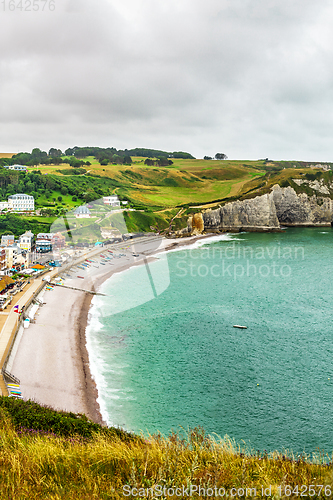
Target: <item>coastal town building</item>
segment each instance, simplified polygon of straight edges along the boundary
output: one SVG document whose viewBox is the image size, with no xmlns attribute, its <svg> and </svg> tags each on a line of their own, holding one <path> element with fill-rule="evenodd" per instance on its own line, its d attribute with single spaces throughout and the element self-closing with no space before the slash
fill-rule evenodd
<svg viewBox="0 0 333 500">
<path fill-rule="evenodd" d="M 7 202 L 4 201 L 0 202 L 0 212 L 5 211 L 13 211 L 17 212 L 34 211 L 34 197 L 23 193 L 19 193 L 21 194 L 17 194 L 9 196 Z"/>
<path fill-rule="evenodd" d="M 52 241 L 54 234 L 55 233 L 38 233 L 36 238 L 36 242 L 35 246 L 37 252 L 44 253 L 52 251 Z"/>
<path fill-rule="evenodd" d="M 10 269 L 20 270 L 24 269 L 27 265 L 28 260 L 26 252 L 23 251 L 18 245 L 14 244 L 9 246 L 5 247 L 7 269 L 12 270 Z"/>
<path fill-rule="evenodd" d="M 11 211 L 19 212 L 28 211 L 34 211 L 34 197 L 26 194 L 21 193 L 9 196 L 8 201 L 8 210 Z"/>
<path fill-rule="evenodd" d="M 34 241 L 34 234 L 30 231 L 26 231 L 25 233 L 20 236 L 18 242 L 18 246 L 23 250 L 27 250 L 25 251 L 31 252 L 33 247 Z"/>
<path fill-rule="evenodd" d="M 1 245 L 2 247 L 6 246 L 13 245 L 15 241 L 15 236 L 13 235 L 2 235 L 1 240 Z"/>
<path fill-rule="evenodd" d="M 81 206 L 75 209 L 74 213 L 76 218 L 90 218 L 91 216 L 91 215 L 90 211 L 87 206 L 83 205 L 85 206 Z"/>
<path fill-rule="evenodd" d="M 51 239 L 52 245 L 54 249 L 64 248 L 66 243 L 66 241 L 65 236 L 59 232 L 54 234 L 53 235 Z"/>
<path fill-rule="evenodd" d="M 118 196 L 114 195 L 110 196 L 103 197 L 103 203 L 106 205 L 112 206 L 117 207 L 115 206 L 120 206 L 120 202 L 118 198 Z"/>
<path fill-rule="evenodd" d="M 0 250 L 0 275 L 2 275 L 6 274 L 7 269 L 6 254 L 5 250 L 6 249 L 2 248 Z"/>
</svg>

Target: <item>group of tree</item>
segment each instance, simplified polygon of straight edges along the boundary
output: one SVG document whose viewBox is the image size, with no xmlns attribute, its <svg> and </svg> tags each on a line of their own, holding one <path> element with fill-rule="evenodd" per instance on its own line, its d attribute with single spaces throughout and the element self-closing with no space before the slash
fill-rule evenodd
<svg viewBox="0 0 333 500">
<path fill-rule="evenodd" d="M 217 160 L 223 160 L 228 159 L 227 155 L 223 153 L 216 153 L 214 158 Z M 213 158 L 209 156 L 204 156 L 204 160 L 212 160 Z"/>
<path fill-rule="evenodd" d="M 129 155 L 134 156 L 152 158 L 164 158 L 185 159 L 195 159 L 190 153 L 179 151 L 173 152 L 169 152 L 158 150 L 143 148 L 136 148 L 129 151 Z"/>
<path fill-rule="evenodd" d="M 146 157 L 151 158 L 172 158 L 195 159 L 190 153 L 180 151 L 170 152 L 145 148 L 139 148 L 119 150 L 113 147 L 104 148 L 96 147 L 81 147 L 75 146 L 72 148 L 67 148 L 63 153 L 60 149 L 51 147 L 48 152 L 37 148 L 32 149 L 31 153 L 25 152 L 20 152 L 14 155 L 10 158 L 0 158 L 0 166 L 17 164 L 31 166 L 37 166 L 41 164 L 53 164 L 58 165 L 62 163 L 68 163 L 72 166 L 82 166 L 82 164 L 74 163 L 74 158 L 78 161 L 82 160 L 87 157 L 93 157 L 103 165 L 111 164 L 132 164 L 132 156 Z"/>
<path fill-rule="evenodd" d="M 108 195 L 114 187 L 119 187 L 119 183 L 115 179 L 81 176 L 74 176 L 44 175 L 38 170 L 28 173 L 10 170 L 0 167 L 0 200 L 8 199 L 8 196 L 19 193 L 31 194 L 37 201 L 40 196 L 50 199 L 55 196 L 55 191 L 59 195 L 65 196 L 67 195 L 74 196 L 86 202 L 92 201 Z"/>
<path fill-rule="evenodd" d="M 159 158 L 155 159 L 147 158 L 144 162 L 144 164 L 148 166 L 160 166 L 160 167 L 172 165 L 173 163 L 173 161 L 164 157 Z"/>
<path fill-rule="evenodd" d="M 30 218 L 23 218 L 17 215 L 9 213 L 0 218 L 0 234 L 14 234 L 16 238 L 18 237 L 26 231 L 29 230 L 36 234 L 45 232 L 49 232 L 51 224 L 44 222 L 36 221 L 36 219 Z"/>
</svg>

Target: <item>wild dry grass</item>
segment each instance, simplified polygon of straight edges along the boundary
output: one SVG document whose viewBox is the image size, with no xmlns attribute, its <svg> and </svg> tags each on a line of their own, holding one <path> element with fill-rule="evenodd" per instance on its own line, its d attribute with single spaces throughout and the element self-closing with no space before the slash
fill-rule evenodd
<svg viewBox="0 0 333 500">
<path fill-rule="evenodd" d="M 154 489 L 158 485 L 166 488 L 196 485 L 202 488 L 224 488 L 227 493 L 233 488 L 256 488 L 258 498 L 262 497 L 261 490 L 272 485 L 271 498 L 279 498 L 278 485 L 289 485 L 293 488 L 297 485 L 331 485 L 331 467 L 320 463 L 310 463 L 307 457 L 290 458 L 274 453 L 260 457 L 242 452 L 229 438 L 215 439 L 204 435 L 203 431 L 199 429 L 189 432 L 185 440 L 175 435 L 165 438 L 161 436 L 152 436 L 145 440 L 129 441 L 125 442 L 119 437 L 106 437 L 98 434 L 92 440 L 85 440 L 81 437 L 61 438 L 51 434 L 32 432 L 16 432 L 8 415 L 1 409 L 0 421 L 0 500 L 8 499 L 89 500 L 95 499 L 126 498 L 123 493 L 129 491 L 123 489 L 127 484 L 130 489 L 135 488 L 136 496 L 127 496 L 127 498 L 142 498 L 148 488 Z M 155 498 L 185 498 L 175 491 L 175 495 L 162 495 Z M 199 498 L 198 494 L 194 492 L 191 498 Z M 211 498 L 220 498 L 214 494 Z M 236 493 L 233 498 L 239 498 Z M 150 493 L 148 498 L 154 497 Z M 311 497 L 318 498 L 318 494 Z"/>
</svg>

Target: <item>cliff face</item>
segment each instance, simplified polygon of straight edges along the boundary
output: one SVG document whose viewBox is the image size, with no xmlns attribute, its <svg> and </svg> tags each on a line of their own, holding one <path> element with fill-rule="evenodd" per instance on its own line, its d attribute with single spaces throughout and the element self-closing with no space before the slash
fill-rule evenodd
<svg viewBox="0 0 333 500">
<path fill-rule="evenodd" d="M 270 231 L 279 230 L 282 225 L 300 226 L 331 225 L 333 218 L 333 202 L 329 197 L 309 196 L 304 193 L 298 195 L 292 187 L 282 188 L 278 185 L 274 185 L 270 193 L 251 199 L 240 201 L 231 202 L 215 210 L 209 210 L 189 218 L 188 226 L 179 233 L 183 235 L 190 234 L 199 234 L 203 232 L 217 232 L 246 230 L 251 231 Z"/>
<path fill-rule="evenodd" d="M 279 222 L 277 217 L 275 205 L 273 199 L 272 194 L 266 194 L 252 199 L 228 203 L 224 206 L 216 210 L 213 210 L 203 213 L 204 226 L 206 231 L 213 230 L 227 230 L 231 228 L 235 228 L 239 229 L 244 228 L 266 228 L 273 229 L 279 227 Z"/>
<path fill-rule="evenodd" d="M 297 226 L 302 225 L 331 225 L 333 214 L 333 202 L 329 197 L 309 196 L 304 193 L 297 195 L 294 189 L 290 187 L 282 188 L 276 184 L 272 190 L 273 197 L 279 222 L 283 225 L 293 225 Z"/>
</svg>

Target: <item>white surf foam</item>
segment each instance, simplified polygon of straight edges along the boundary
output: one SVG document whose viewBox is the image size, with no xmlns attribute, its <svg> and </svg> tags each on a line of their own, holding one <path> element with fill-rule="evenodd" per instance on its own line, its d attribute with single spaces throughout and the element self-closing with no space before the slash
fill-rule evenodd
<svg viewBox="0 0 333 500">
<path fill-rule="evenodd" d="M 242 240 L 233 234 L 225 233 L 224 234 L 211 236 L 204 238 L 198 240 L 192 243 L 187 245 L 185 244 L 173 249 L 163 251 L 158 253 L 155 257 L 158 258 L 163 255 L 170 253 L 183 251 L 195 249 L 199 248 L 205 245 L 209 245 L 221 241 L 238 241 Z"/>
<path fill-rule="evenodd" d="M 97 401 L 100 407 L 100 411 L 103 419 L 110 426 L 110 415 L 108 414 L 106 402 L 102 396 L 107 389 L 107 384 L 103 374 L 104 371 L 107 367 L 100 353 L 100 347 L 95 334 L 102 329 L 103 325 L 100 320 L 101 316 L 101 310 L 99 306 L 101 306 L 101 297 L 95 296 L 92 300 L 88 316 L 88 320 L 86 330 L 86 344 L 89 360 L 89 366 L 91 375 L 96 384 L 98 394 Z"/>
</svg>

